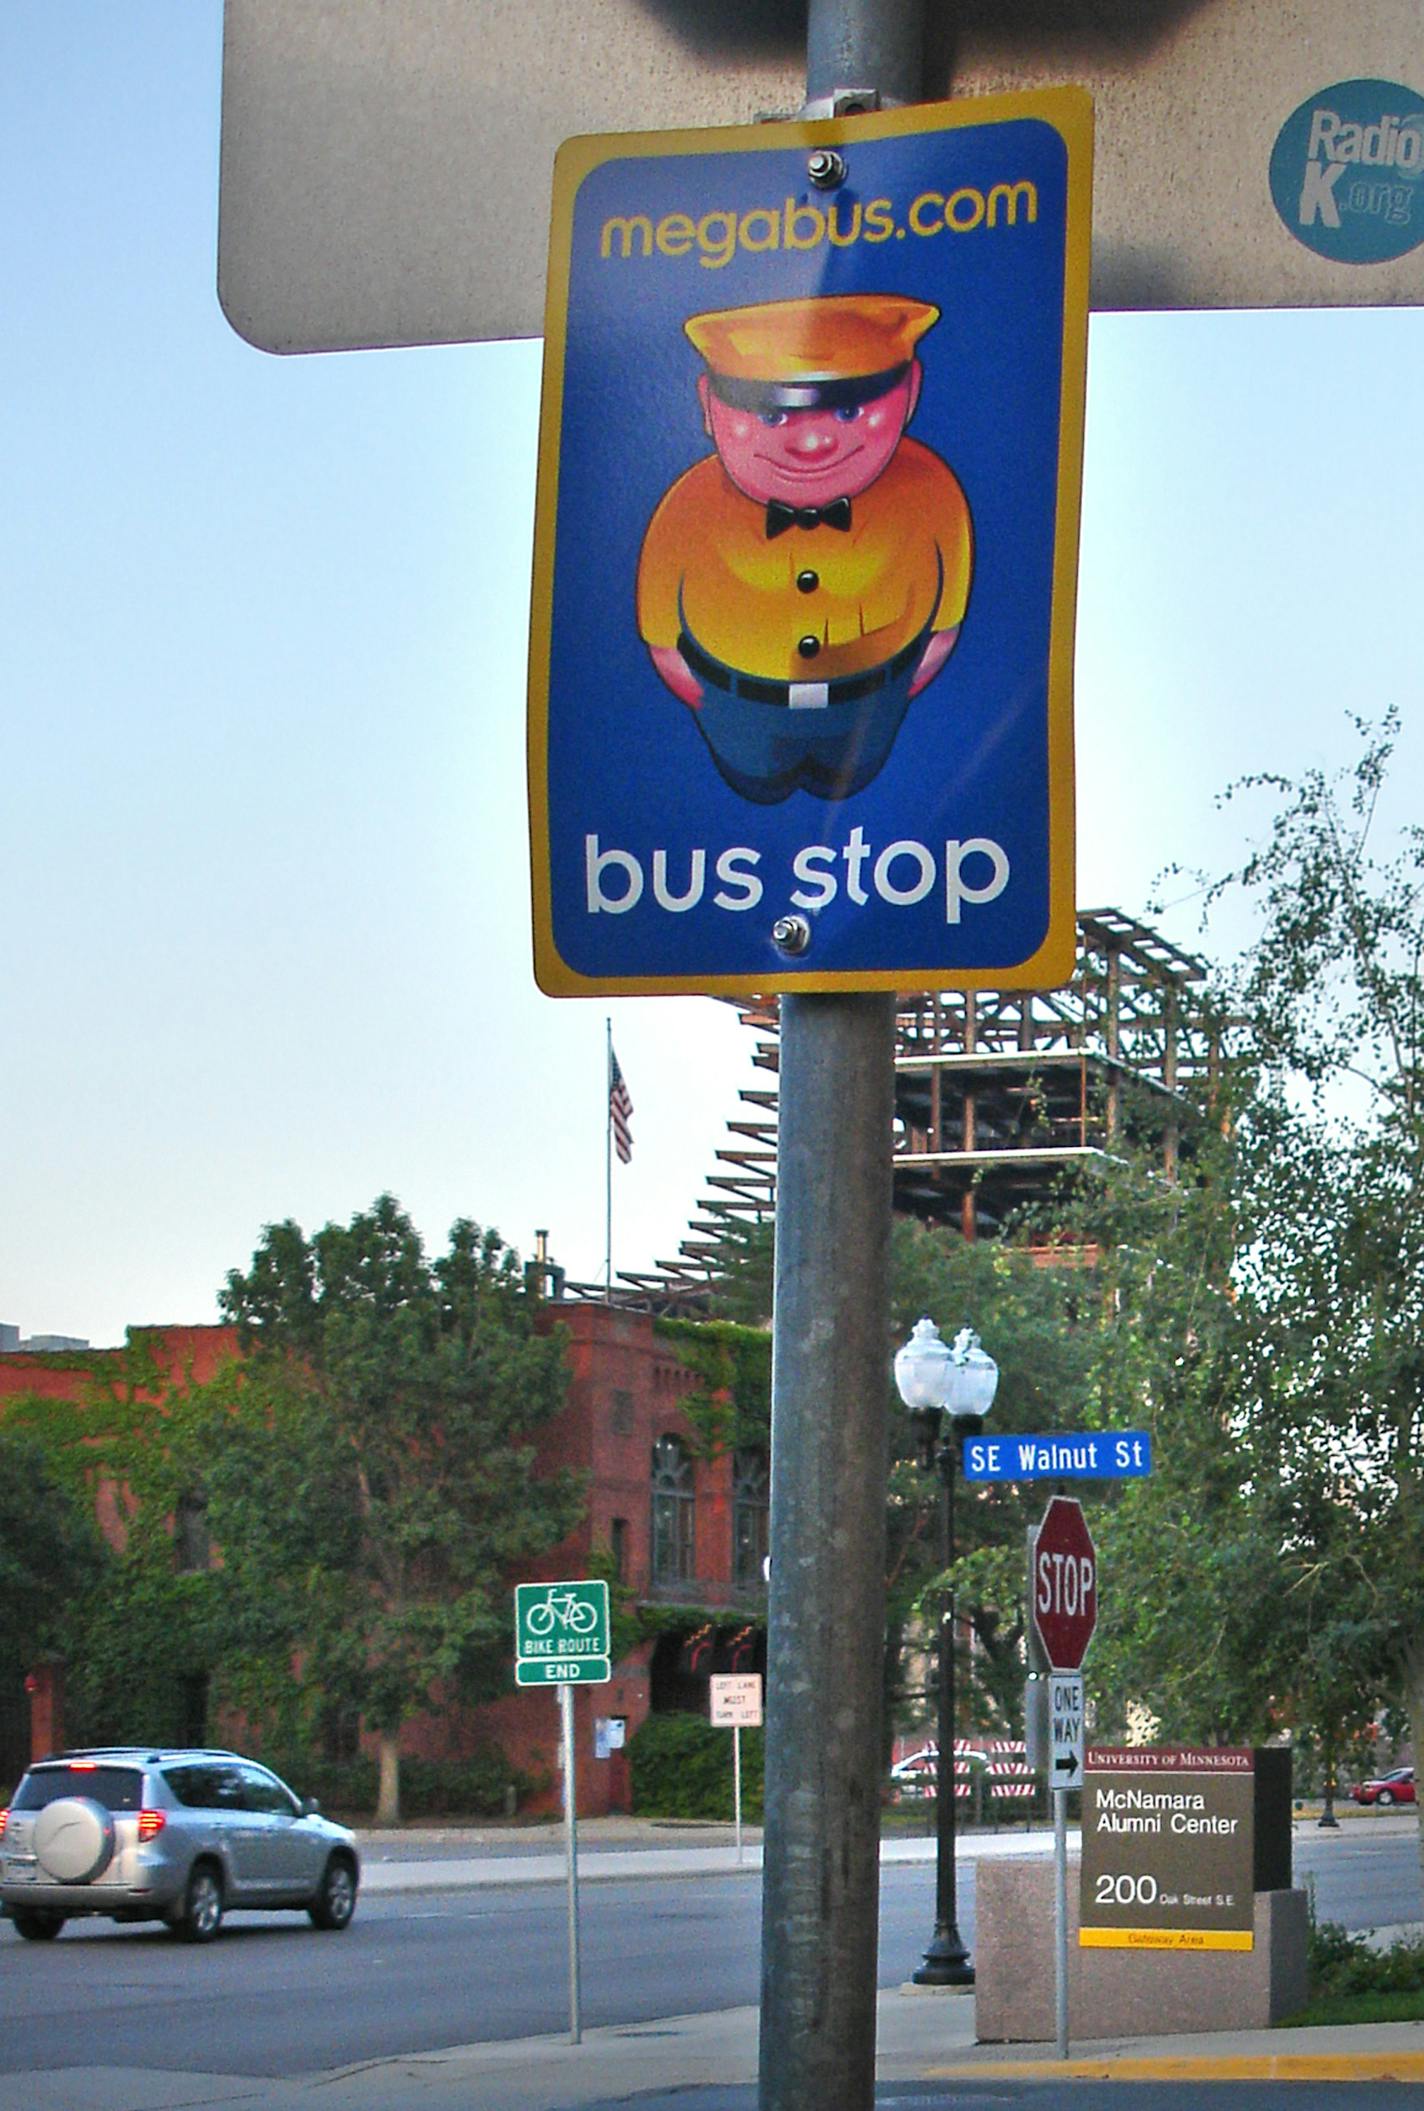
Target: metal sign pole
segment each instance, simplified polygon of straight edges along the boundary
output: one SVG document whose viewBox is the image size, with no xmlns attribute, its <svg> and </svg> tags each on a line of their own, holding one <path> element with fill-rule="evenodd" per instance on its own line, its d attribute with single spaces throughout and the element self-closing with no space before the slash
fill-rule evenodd
<svg viewBox="0 0 1424 2111">
<path fill-rule="evenodd" d="M 570 2010 L 570 2042 L 575 2045 L 581 2043 L 581 1998 L 578 1908 L 576 1787 L 573 1701 L 573 1684 L 563 1684 L 558 1691 L 561 1725 L 563 1792 L 567 1869 L 569 2000 Z"/>
<path fill-rule="evenodd" d="M 772 1410 L 772 1477 L 760 2074 L 760 2111 L 798 2111 L 833 2103 L 839 2111 L 870 2111 L 874 2094 L 881 1706 L 883 1679 L 894 1000 L 889 996 L 805 996 L 782 998 Z"/>
<path fill-rule="evenodd" d="M 740 1865 L 743 1860 L 742 1808 L 742 1778 L 740 1744 L 740 1725 L 733 1724 L 734 1796 L 736 1861 Z"/>
<path fill-rule="evenodd" d="M 889 995 L 795 996 L 781 999 L 772 1417 L 772 1478 L 759 2111 L 806 2111 L 812 2104 L 871 2111 L 874 2102 L 884 1576 L 895 1003 Z M 809 0 L 807 105 L 859 87 L 910 102 L 922 94 L 923 0 Z"/>
<path fill-rule="evenodd" d="M 1055 2018 L 1057 2055 L 1066 2061 L 1069 2048 L 1068 1984 L 1067 1807 L 1068 1791 L 1055 1788 L 1053 1792 L 1054 1816 L 1055 1890 Z"/>
</svg>

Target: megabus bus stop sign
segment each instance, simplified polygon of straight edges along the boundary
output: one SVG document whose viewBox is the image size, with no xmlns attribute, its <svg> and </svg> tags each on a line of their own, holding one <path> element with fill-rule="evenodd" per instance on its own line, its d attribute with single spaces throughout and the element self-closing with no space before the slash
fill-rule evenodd
<svg viewBox="0 0 1424 2111">
<path fill-rule="evenodd" d="M 532 616 L 529 740 L 536 976 L 553 995 L 1052 985 L 1071 973 L 1074 942 L 1071 688 L 1089 257 L 1091 110 L 1085 93 L 1059 89 L 902 109 L 853 119 L 571 140 L 556 160 Z"/>
</svg>

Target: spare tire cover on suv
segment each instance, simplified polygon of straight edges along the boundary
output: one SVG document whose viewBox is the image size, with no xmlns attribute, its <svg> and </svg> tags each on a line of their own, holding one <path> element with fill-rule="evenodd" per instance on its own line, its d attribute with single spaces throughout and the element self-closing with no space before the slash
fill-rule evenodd
<svg viewBox="0 0 1424 2111">
<path fill-rule="evenodd" d="M 115 1840 L 112 1813 L 88 1797 L 65 1797 L 49 1803 L 36 1816 L 33 1844 L 41 1867 L 55 1880 L 65 1882 L 87 1882 L 101 1874 L 113 1856 Z"/>
</svg>

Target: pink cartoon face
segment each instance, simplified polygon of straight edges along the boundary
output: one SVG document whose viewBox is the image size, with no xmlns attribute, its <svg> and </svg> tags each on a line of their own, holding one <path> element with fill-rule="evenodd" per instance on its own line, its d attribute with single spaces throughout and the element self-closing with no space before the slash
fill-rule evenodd
<svg viewBox="0 0 1424 2111">
<path fill-rule="evenodd" d="M 727 405 L 714 392 L 705 374 L 698 383 L 705 425 L 728 476 L 741 492 L 759 504 L 775 501 L 795 507 L 820 506 L 840 497 L 855 498 L 877 479 L 890 462 L 918 399 L 922 369 L 915 360 L 903 379 L 881 396 L 853 408 L 758 411 Z"/>
</svg>

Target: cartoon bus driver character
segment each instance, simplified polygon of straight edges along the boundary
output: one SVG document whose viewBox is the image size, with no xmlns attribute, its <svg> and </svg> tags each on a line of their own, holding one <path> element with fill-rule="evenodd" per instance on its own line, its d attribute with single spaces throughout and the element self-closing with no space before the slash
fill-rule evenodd
<svg viewBox="0 0 1424 2111">
<path fill-rule="evenodd" d="M 646 531 L 637 572 L 637 625 L 662 680 L 690 709 L 723 778 L 742 797 L 768 805 L 799 788 L 821 799 L 845 799 L 872 781 L 890 752 L 909 701 L 937 676 L 958 638 L 974 567 L 972 522 L 963 489 L 943 459 L 904 433 L 919 398 L 923 371 L 915 348 L 941 313 L 933 304 L 889 295 L 847 295 L 787 300 L 694 316 L 683 327 L 707 365 L 697 387 L 713 452 L 682 475 L 659 502 Z"/>
</svg>

